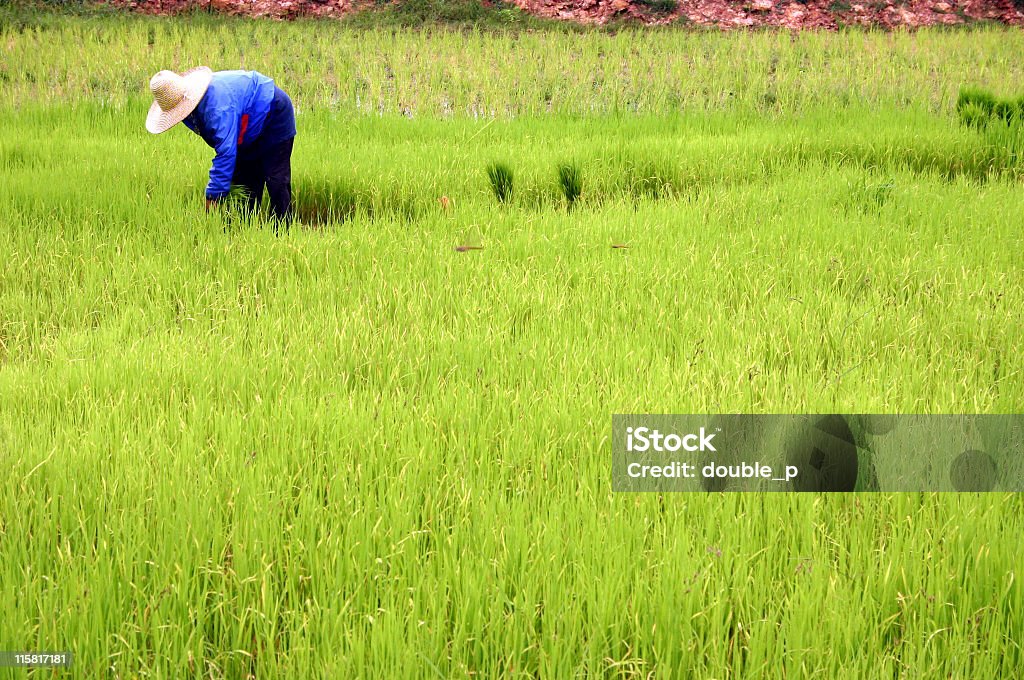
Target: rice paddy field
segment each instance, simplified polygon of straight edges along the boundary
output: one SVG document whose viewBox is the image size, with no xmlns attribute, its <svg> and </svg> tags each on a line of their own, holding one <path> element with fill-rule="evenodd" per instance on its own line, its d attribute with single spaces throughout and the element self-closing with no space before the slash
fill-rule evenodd
<svg viewBox="0 0 1024 680">
<path fill-rule="evenodd" d="M 1019 133 L 961 125 L 954 107 L 961 87 L 980 87 L 1006 98 L 1024 95 L 1024 33 L 993 27 L 954 31 L 824 33 L 356 28 L 342 23 L 7 14 L 0 28 L 0 650 L 71 650 L 70 669 L 0 669 L 0 677 L 163 678 L 882 678 L 1011 678 L 1024 669 L 1024 595 L 1018 580 L 1024 505 L 1016 494 L 628 494 L 611 492 L 612 413 L 1015 413 L 1024 402 L 1024 170 Z M 293 96 L 299 129 L 293 162 L 298 217 L 286 234 L 228 209 L 205 214 L 202 192 L 213 151 L 181 126 L 155 138 L 143 126 L 153 72 L 201 64 L 266 72 Z"/>
</svg>

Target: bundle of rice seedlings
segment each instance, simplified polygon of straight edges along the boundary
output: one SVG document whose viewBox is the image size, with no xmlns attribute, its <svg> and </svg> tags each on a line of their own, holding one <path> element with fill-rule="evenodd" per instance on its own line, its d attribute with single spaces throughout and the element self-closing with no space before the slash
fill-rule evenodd
<svg viewBox="0 0 1024 680">
<path fill-rule="evenodd" d="M 558 171 L 560 184 L 564 195 L 570 207 L 574 205 L 575 201 L 580 197 L 582 189 L 582 175 L 578 166 L 574 164 L 561 164 Z"/>
<path fill-rule="evenodd" d="M 513 175 L 511 170 L 506 164 L 495 162 L 488 166 L 487 173 L 491 186 L 493 192 L 500 203 L 507 203 L 511 197 L 513 189 Z"/>
<path fill-rule="evenodd" d="M 992 121 L 998 121 L 1011 126 L 1020 123 L 1024 123 L 1024 96 L 1017 99 L 1004 99 L 998 98 L 986 91 L 976 88 L 962 88 L 959 93 L 956 105 L 956 109 L 962 123 L 969 127 L 977 129 L 985 129 Z"/>
</svg>

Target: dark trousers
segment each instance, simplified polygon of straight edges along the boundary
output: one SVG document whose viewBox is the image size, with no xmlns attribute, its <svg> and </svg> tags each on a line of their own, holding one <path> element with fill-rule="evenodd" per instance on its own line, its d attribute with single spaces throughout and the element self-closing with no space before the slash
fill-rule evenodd
<svg viewBox="0 0 1024 680">
<path fill-rule="evenodd" d="M 243 186 L 247 190 L 249 211 L 254 212 L 260 204 L 265 186 L 269 195 L 272 213 L 276 219 L 287 223 L 291 217 L 291 157 L 295 132 L 294 110 L 290 98 L 279 88 L 275 88 L 275 96 L 259 138 L 238 151 L 232 183 Z"/>
<path fill-rule="evenodd" d="M 276 219 L 287 221 L 291 218 L 291 156 L 294 138 L 264 145 L 258 140 L 238 154 L 232 183 L 243 186 L 246 190 L 249 210 L 253 212 L 259 207 L 265 187 L 269 195 L 272 213 Z"/>
</svg>

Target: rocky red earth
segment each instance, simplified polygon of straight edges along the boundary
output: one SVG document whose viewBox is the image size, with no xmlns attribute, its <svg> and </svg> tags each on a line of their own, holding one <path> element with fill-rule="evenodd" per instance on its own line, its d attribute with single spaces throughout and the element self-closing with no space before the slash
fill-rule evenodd
<svg viewBox="0 0 1024 680">
<path fill-rule="evenodd" d="M 689 23 L 694 25 L 733 28 L 769 26 L 797 29 L 809 28 L 832 29 L 852 25 L 873 26 L 887 28 L 960 24 L 983 20 L 1024 27 L 1024 0 L 680 0 L 676 2 L 647 0 L 511 0 L 523 10 L 539 16 L 601 25 L 613 20 L 634 20 L 647 24 Z M 235 14 L 289 18 L 304 16 L 339 16 L 380 4 L 371 0 L 111 0 L 111 4 L 123 6 L 145 13 L 169 14 L 198 9 Z"/>
<path fill-rule="evenodd" d="M 622 17 L 632 17 L 647 23 L 665 23 L 682 21 L 704 26 L 730 27 L 771 26 L 790 28 L 820 28 L 833 29 L 845 25 L 860 25 L 893 28 L 900 26 L 914 27 L 941 24 L 958 24 L 980 20 L 989 20 L 1024 27 L 1024 2 L 1017 0 L 726 0 L 680 0 L 676 3 L 647 2 L 630 2 L 626 0 L 578 0 L 571 2 L 540 0 L 513 0 L 524 10 L 543 16 L 600 23 Z M 676 5 L 675 10 L 659 11 L 672 5 Z"/>
</svg>

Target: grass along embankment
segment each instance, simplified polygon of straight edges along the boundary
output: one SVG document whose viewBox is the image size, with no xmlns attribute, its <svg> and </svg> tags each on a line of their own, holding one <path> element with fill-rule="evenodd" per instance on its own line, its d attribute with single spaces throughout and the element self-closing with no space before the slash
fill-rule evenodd
<svg viewBox="0 0 1024 680">
<path fill-rule="evenodd" d="M 0 32 L 6 102 L 0 110 L 0 441 L 8 481 L 0 490 L 0 649 L 65 648 L 76 653 L 73 677 L 368 677 L 447 676 L 758 677 L 1009 677 L 1020 667 L 1024 601 L 1016 576 L 1022 507 L 1016 495 L 629 496 L 610 493 L 610 419 L 613 412 L 1015 412 L 1022 402 L 1021 165 L 1012 148 L 958 120 L 953 107 L 964 82 L 1016 97 L 1022 34 L 1006 31 L 839 34 L 357 33 L 316 23 L 49 18 L 29 31 L 8 23 Z M 302 220 L 286 235 L 201 208 L 209 148 L 182 129 L 155 138 L 144 132 L 145 82 L 157 68 L 201 63 L 266 71 L 296 95 L 300 131 L 293 163 Z M 508 168 L 506 201 L 496 198 L 487 170 L 497 163 Z"/>
</svg>

